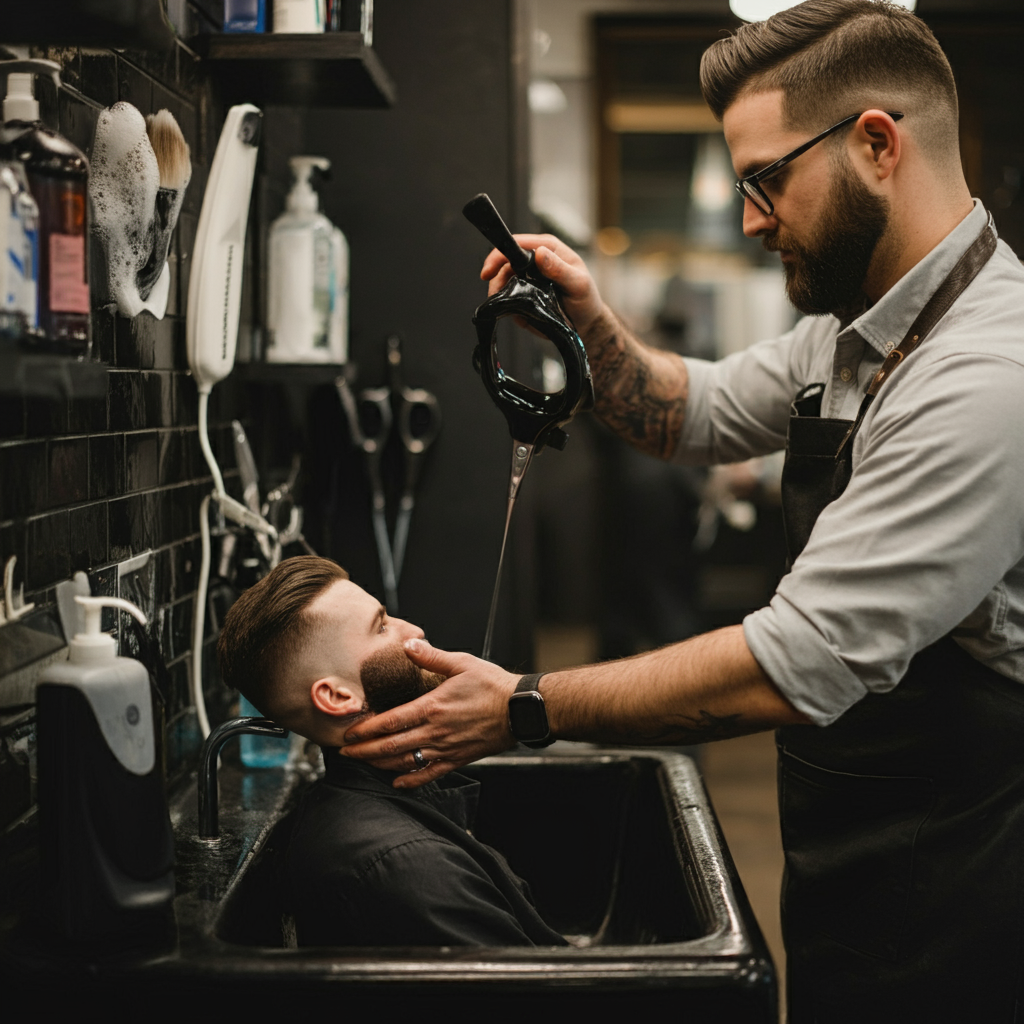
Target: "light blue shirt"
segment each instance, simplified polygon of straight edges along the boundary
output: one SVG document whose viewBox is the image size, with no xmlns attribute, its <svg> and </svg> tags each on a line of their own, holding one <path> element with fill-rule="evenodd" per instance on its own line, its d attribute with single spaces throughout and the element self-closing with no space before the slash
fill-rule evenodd
<svg viewBox="0 0 1024 1024">
<path fill-rule="evenodd" d="M 994 255 L 918 348 L 881 388 L 854 442 L 852 476 L 846 492 L 823 511 L 807 544 L 768 605 L 744 619 L 744 636 L 755 658 L 789 701 L 819 725 L 828 725 L 868 693 L 895 688 L 916 653 L 949 632 L 967 652 L 1005 677 L 1024 682 L 1024 269 L 1010 248 L 1001 241 Z M 978 201 L 971 213 L 933 250 L 872 307 L 844 328 L 835 317 L 804 318 L 788 333 L 714 363 L 686 359 L 690 380 L 687 416 L 676 459 L 685 463 L 733 462 L 784 448 L 791 400 L 807 383 L 824 382 L 823 417 L 854 419 L 867 386 L 889 350 L 901 341 L 917 314 L 990 219 Z"/>
</svg>

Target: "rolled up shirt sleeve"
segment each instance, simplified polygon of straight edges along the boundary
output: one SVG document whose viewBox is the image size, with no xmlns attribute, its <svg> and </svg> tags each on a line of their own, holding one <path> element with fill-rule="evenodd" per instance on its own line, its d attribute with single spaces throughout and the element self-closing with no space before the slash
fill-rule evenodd
<svg viewBox="0 0 1024 1024">
<path fill-rule="evenodd" d="M 846 491 L 822 511 L 807 545 L 781 583 L 770 604 L 744 619 L 745 637 L 753 655 L 786 698 L 818 725 L 828 725 L 869 692 L 885 692 L 898 685 L 913 655 L 952 630 L 970 615 L 1024 556 L 1024 367 L 1015 359 L 971 352 L 971 338 L 963 337 L 960 353 L 931 359 L 925 346 L 886 384 L 865 419 L 855 444 L 853 474 Z"/>
</svg>

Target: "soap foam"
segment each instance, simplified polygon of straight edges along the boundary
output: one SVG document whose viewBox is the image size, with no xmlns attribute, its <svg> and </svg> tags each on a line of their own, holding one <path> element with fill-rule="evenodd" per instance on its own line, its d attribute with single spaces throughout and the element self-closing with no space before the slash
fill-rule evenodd
<svg viewBox="0 0 1024 1024">
<path fill-rule="evenodd" d="M 98 120 L 92 157 L 89 190 L 93 212 L 93 233 L 106 255 L 108 295 L 124 316 L 135 317 L 146 305 L 139 294 L 136 277 L 149 258 L 155 239 L 155 208 L 160 175 L 157 159 L 149 140 L 144 117 L 133 105 L 120 102 L 101 112 Z"/>
</svg>

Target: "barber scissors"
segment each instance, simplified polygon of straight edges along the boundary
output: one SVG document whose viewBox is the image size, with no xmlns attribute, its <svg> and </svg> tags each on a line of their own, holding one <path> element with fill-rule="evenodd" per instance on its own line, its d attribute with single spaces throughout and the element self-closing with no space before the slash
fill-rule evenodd
<svg viewBox="0 0 1024 1024">
<path fill-rule="evenodd" d="M 362 389 L 357 397 L 353 395 L 344 376 L 336 379 L 336 387 L 347 418 L 353 444 L 363 452 L 371 485 L 373 526 L 388 613 L 398 613 L 398 586 L 404 562 L 412 513 L 415 505 L 415 490 L 425 453 L 437 436 L 441 425 L 440 407 L 435 396 L 425 389 L 404 387 L 401 378 L 401 342 L 397 334 L 386 339 L 390 386 Z M 387 500 L 382 468 L 383 453 L 395 425 L 404 449 L 404 483 L 397 516 L 394 540 L 389 539 L 387 520 Z M 392 406 L 397 401 L 397 417 Z"/>
</svg>

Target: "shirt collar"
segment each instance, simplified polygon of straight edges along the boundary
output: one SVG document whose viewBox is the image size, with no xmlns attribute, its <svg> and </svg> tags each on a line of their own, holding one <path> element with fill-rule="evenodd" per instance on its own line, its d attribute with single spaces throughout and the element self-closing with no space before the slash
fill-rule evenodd
<svg viewBox="0 0 1024 1024">
<path fill-rule="evenodd" d="M 401 773 L 374 768 L 370 765 L 342 755 L 334 748 L 322 748 L 326 772 L 325 779 L 328 784 L 346 789 L 363 791 L 400 802 L 410 800 L 429 806 L 445 816 L 462 829 L 471 829 L 475 820 L 479 799 L 480 783 L 454 772 L 418 788 L 398 790 L 391 784 Z"/>
<path fill-rule="evenodd" d="M 902 340 L 920 311 L 950 273 L 957 262 L 981 232 L 987 223 L 991 224 L 991 218 L 979 200 L 974 200 L 974 208 L 935 248 L 909 271 L 877 302 L 841 330 L 837 340 L 845 340 L 849 332 L 856 333 L 884 357 L 893 346 Z"/>
</svg>

